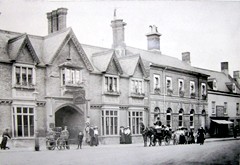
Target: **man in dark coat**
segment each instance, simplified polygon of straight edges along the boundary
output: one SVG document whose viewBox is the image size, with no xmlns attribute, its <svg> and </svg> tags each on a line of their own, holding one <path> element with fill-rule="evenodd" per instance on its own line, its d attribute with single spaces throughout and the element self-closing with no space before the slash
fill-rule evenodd
<svg viewBox="0 0 240 165">
<path fill-rule="evenodd" d="M 81 148 L 79 149 L 81 149 L 82 147 L 82 143 L 84 135 L 82 131 L 80 131 L 78 135 L 78 145 L 77 149 Z"/>
<path fill-rule="evenodd" d="M 90 140 L 90 146 L 93 146 L 95 143 L 94 131 L 93 126 L 90 126 L 89 132 Z"/>
<path fill-rule="evenodd" d="M 202 126 L 198 131 L 199 141 L 200 145 L 203 145 L 204 143 L 205 138 L 205 134 L 206 134 L 204 129 L 203 128 Z"/>
<path fill-rule="evenodd" d="M 8 129 L 7 129 L 3 132 L 2 136 L 1 149 L 5 149 L 3 150 L 7 149 L 11 149 L 5 145 L 7 145 L 8 138 L 11 139 L 11 138 L 9 134 Z"/>
</svg>

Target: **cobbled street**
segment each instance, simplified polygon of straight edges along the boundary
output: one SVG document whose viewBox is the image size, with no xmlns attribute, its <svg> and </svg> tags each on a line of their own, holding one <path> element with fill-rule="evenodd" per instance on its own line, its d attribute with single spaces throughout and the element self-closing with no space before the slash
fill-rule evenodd
<svg viewBox="0 0 240 165">
<path fill-rule="evenodd" d="M 215 141 L 207 142 L 203 145 L 196 144 L 184 145 L 154 146 L 156 147 L 145 147 L 141 144 L 119 145 L 101 145 L 97 147 L 93 147 L 85 146 L 81 150 L 77 150 L 75 146 L 71 146 L 71 150 L 57 150 L 51 151 L 41 148 L 41 151 L 37 152 L 32 149 L 23 149 L 0 150 L 0 164 L 3 165 L 74 165 L 79 164 L 94 165 L 98 165 L 102 164 L 107 165 L 142 165 L 175 164 L 234 164 L 238 165 L 240 158 L 240 140 L 220 141 Z"/>
</svg>

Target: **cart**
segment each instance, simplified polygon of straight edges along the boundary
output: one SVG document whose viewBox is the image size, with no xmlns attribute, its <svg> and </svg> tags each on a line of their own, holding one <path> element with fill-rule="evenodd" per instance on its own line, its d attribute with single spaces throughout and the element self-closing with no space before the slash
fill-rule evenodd
<svg viewBox="0 0 240 165">
<path fill-rule="evenodd" d="M 55 150 L 53 149 L 58 148 L 59 150 L 68 149 L 70 148 L 68 147 L 70 146 L 66 145 L 66 139 L 62 134 L 61 136 L 62 128 L 60 127 L 56 127 L 54 128 L 50 131 L 48 133 L 46 137 L 46 148 L 49 150 Z"/>
</svg>

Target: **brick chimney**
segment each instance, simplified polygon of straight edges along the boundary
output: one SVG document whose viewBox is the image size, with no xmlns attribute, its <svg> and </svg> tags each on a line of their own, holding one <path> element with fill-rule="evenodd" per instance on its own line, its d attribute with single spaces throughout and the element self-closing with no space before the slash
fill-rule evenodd
<svg viewBox="0 0 240 165">
<path fill-rule="evenodd" d="M 148 50 L 155 50 L 160 51 L 160 38 L 161 34 L 159 33 L 158 32 L 157 27 L 154 25 L 150 25 L 149 28 L 150 26 L 150 31 L 147 35 L 146 33 L 148 44 Z"/>
<path fill-rule="evenodd" d="M 111 22 L 111 25 L 113 33 L 113 41 L 112 48 L 116 50 L 118 55 L 120 56 L 124 56 L 125 55 L 125 51 L 126 45 L 124 39 L 125 41 L 124 26 L 128 25 L 124 22 L 123 23 L 123 19 L 117 19 L 116 16 L 116 8 L 114 11 L 114 18 Z"/>
<path fill-rule="evenodd" d="M 238 83 L 240 86 L 240 71 L 233 71 L 233 77 Z"/>
<path fill-rule="evenodd" d="M 182 55 L 182 61 L 187 63 L 190 64 L 191 64 L 190 56 L 190 52 L 183 52 Z"/>
<path fill-rule="evenodd" d="M 47 13 L 48 25 L 48 34 L 61 30 L 66 28 L 66 21 L 67 9 L 65 8 L 58 8 L 57 10 L 53 10 L 52 12 Z"/>
<path fill-rule="evenodd" d="M 221 62 L 221 72 L 225 73 L 227 76 L 229 73 L 228 66 L 228 62 Z"/>
</svg>

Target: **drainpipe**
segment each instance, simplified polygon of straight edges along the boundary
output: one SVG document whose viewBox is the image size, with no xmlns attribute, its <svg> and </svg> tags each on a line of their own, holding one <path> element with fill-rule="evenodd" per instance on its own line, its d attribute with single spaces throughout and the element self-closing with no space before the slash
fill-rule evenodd
<svg viewBox="0 0 240 165">
<path fill-rule="evenodd" d="M 166 85 L 166 81 L 165 74 L 166 76 L 165 70 L 166 72 L 167 68 L 166 66 L 163 71 L 163 79 L 161 80 L 165 80 L 163 82 L 164 93 L 163 97 L 164 95 L 164 103 L 163 107 L 164 105 L 163 110 L 165 109 L 165 100 L 166 92 L 166 88 L 165 83 Z M 165 111 L 164 113 L 164 118 L 165 116 Z"/>
</svg>

